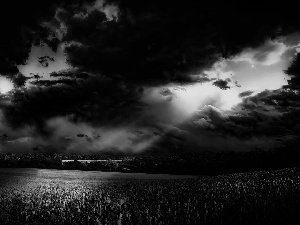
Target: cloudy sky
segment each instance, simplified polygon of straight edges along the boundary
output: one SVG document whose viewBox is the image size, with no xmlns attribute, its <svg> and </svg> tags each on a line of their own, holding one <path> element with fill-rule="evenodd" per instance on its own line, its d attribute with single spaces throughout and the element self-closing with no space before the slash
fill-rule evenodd
<svg viewBox="0 0 300 225">
<path fill-rule="evenodd" d="M 296 11 L 287 6 L 262 4 L 239 5 L 227 3 L 188 1 L 178 3 L 174 1 L 123 1 L 119 0 L 29 1 L 10 0 L 2 3 L 6 11 L 0 18 L 3 34 L 0 39 L 0 152 L 32 152 L 97 153 L 105 151 L 132 153 L 179 153 L 208 150 L 215 151 L 225 150 L 246 151 L 257 149 L 268 150 L 286 146 L 298 141 L 300 134 L 300 53 L 300 28 Z"/>
</svg>

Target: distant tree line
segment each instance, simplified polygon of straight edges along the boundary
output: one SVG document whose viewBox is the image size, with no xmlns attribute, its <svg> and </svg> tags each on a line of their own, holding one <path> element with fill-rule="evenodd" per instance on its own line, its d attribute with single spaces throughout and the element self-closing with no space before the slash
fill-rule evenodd
<svg viewBox="0 0 300 225">
<path fill-rule="evenodd" d="M 72 155 L 37 153 L 18 154 L 0 153 L 0 167 L 18 167 L 31 168 L 64 169 L 111 171 L 126 172 L 160 173 L 179 174 L 212 175 L 260 170 L 277 169 L 289 167 L 296 167 L 300 166 L 299 155 L 299 148 L 281 148 L 281 149 L 266 151 L 259 150 L 246 152 L 232 152 L 234 151 L 212 152 L 207 151 L 196 153 L 170 155 L 141 155 L 137 156 L 103 155 Z M 78 159 L 96 159 L 106 159 L 106 162 L 99 162 L 81 163 Z M 62 164 L 62 159 L 68 159 L 73 161 Z M 114 159 L 122 159 L 122 162 L 115 162 Z"/>
</svg>

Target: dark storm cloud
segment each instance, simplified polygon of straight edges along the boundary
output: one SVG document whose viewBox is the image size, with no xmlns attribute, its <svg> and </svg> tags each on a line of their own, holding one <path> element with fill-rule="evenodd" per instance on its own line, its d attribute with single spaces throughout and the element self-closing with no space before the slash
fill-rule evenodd
<svg viewBox="0 0 300 225">
<path fill-rule="evenodd" d="M 239 97 L 244 98 L 242 97 L 247 97 L 253 94 L 253 91 L 243 91 L 245 92 L 241 92 L 239 95 Z"/>
<path fill-rule="evenodd" d="M 30 88 L 15 90 L 2 97 L 0 101 L 0 107 L 7 121 L 14 127 L 20 127 L 27 124 L 34 124 L 43 131 L 45 121 L 53 117 L 60 116 L 68 116 L 74 121 L 80 121 L 93 122 L 94 125 L 99 124 L 122 124 L 134 119 L 136 114 L 141 107 L 139 100 L 141 93 L 140 89 L 134 86 L 125 86 L 122 84 L 113 82 L 109 79 L 92 75 L 85 79 L 68 80 L 72 83 L 60 82 L 65 80 L 49 81 L 44 82 L 54 82 L 48 87 L 34 86 Z M 41 80 L 35 82 L 43 82 Z"/>
<path fill-rule="evenodd" d="M 90 12 L 86 8 L 75 4 L 61 7 L 56 11 L 56 15 L 49 23 L 52 28 L 62 32 L 62 41 L 69 43 L 65 48 L 68 61 L 71 65 L 95 72 L 100 72 L 107 76 L 134 82 L 151 83 L 159 82 L 166 83 L 171 81 L 180 82 L 195 82 L 191 75 L 211 66 L 214 62 L 222 57 L 228 57 L 238 53 L 247 47 L 255 47 L 264 42 L 267 38 L 286 32 L 286 24 L 287 20 L 292 30 L 297 27 L 290 23 L 293 18 L 277 17 L 277 11 L 269 7 L 267 14 L 262 4 L 260 9 L 255 8 L 255 18 L 251 7 L 243 7 L 238 11 L 239 5 L 233 5 L 229 3 L 213 3 L 190 1 L 181 2 L 141 1 L 108 1 L 107 5 L 114 4 L 119 8 L 119 15 L 114 19 L 108 20 L 105 12 L 94 7 Z M 262 60 L 266 54 L 274 49 L 266 48 L 256 55 L 257 60 Z M 293 17 L 293 13 L 288 16 Z M 281 29 L 279 33 L 279 24 Z"/>
<path fill-rule="evenodd" d="M 218 79 L 217 81 L 213 82 L 213 86 L 214 85 L 218 87 L 223 90 L 230 89 L 229 83 L 232 81 L 229 79 L 221 80 L 223 79 Z"/>
<path fill-rule="evenodd" d="M 246 47 L 256 46 L 264 41 L 267 37 L 282 33 L 290 32 L 298 28 L 297 19 L 291 8 L 285 15 L 284 6 L 261 4 L 259 8 L 249 5 L 245 7 L 239 4 L 228 3 L 187 1 L 178 3 L 174 1 L 109 1 L 103 6 L 113 4 L 119 11 L 117 21 L 113 10 L 99 10 L 95 7 L 89 12 L 87 5 L 92 6 L 96 1 L 62 1 L 34 0 L 30 1 L 4 0 L 1 5 L 4 10 L 1 14 L 1 29 L 6 33 L 1 36 L 0 74 L 10 73 L 14 74 L 18 72 L 16 65 L 25 63 L 31 48 L 32 44 L 38 45 L 43 42 L 56 51 L 60 41 L 57 37 L 49 37 L 49 31 L 43 26 L 39 26 L 45 21 L 50 21 L 50 25 L 58 29 L 64 29 L 63 41 L 80 44 L 70 44 L 66 49 L 69 61 L 73 65 L 115 76 L 120 75 L 130 80 L 139 81 L 147 80 L 164 82 L 173 81 L 185 82 L 190 80 L 189 75 L 209 66 L 222 56 L 227 57 L 240 52 Z M 256 56 L 262 59 L 264 54 Z M 252 15 L 255 8 L 255 16 Z M 116 19 L 108 20 L 108 17 Z M 278 16 L 279 11 L 282 16 Z M 61 26 L 62 22 L 65 27 Z"/>
<path fill-rule="evenodd" d="M 38 46 L 41 42 L 42 41 L 46 43 L 52 50 L 53 52 L 57 52 L 58 47 L 60 43 L 60 40 L 57 38 L 55 37 L 51 39 L 50 40 L 46 38 L 47 39 L 41 39 L 43 40 L 35 39 L 37 40 L 37 44 Z"/>
<path fill-rule="evenodd" d="M 40 57 L 39 56 L 38 61 L 43 67 L 48 67 L 49 65 L 49 61 L 55 62 L 53 61 L 55 61 L 53 57 L 47 56 L 42 56 L 44 57 Z"/>
<path fill-rule="evenodd" d="M 103 73 L 107 75 L 133 81 L 148 82 L 167 82 L 171 81 L 184 82 L 196 81 L 190 78 L 190 74 L 199 72 L 204 68 L 208 68 L 220 57 L 227 57 L 238 53 L 246 47 L 257 46 L 270 36 L 281 33 L 290 32 L 298 27 L 293 13 L 278 17 L 277 8 L 283 11 L 281 7 L 262 5 L 255 9 L 255 17 L 253 17 L 253 7 L 227 3 L 186 1 L 184 3 L 153 1 L 107 1 L 107 3 L 97 0 L 102 4 L 102 11 L 95 6 L 95 1 L 34 1 L 4 1 L 3 6 L 5 13 L 1 14 L 1 24 L 5 33 L 1 38 L 0 73 L 17 73 L 16 64 L 21 64 L 26 61 L 32 44 L 38 45 L 43 42 L 56 51 L 60 41 L 57 37 L 49 37 L 49 27 L 39 25 L 46 21 L 50 21 L 48 25 L 57 30 L 61 28 L 62 42 L 67 42 L 66 48 L 67 58 L 72 65 Z M 114 4 L 115 9 L 103 8 L 109 4 Z M 281 31 L 277 30 L 280 24 Z M 113 13 L 118 13 L 118 17 Z"/>
<path fill-rule="evenodd" d="M 292 79 L 288 80 L 288 85 L 284 87 L 287 88 L 294 90 L 300 90 L 300 54 L 298 53 L 294 60 L 293 60 L 291 64 L 287 70 L 285 70 L 285 73 L 292 77 L 290 78 Z"/>
<path fill-rule="evenodd" d="M 50 77 L 61 78 L 68 78 L 81 79 L 85 79 L 89 77 L 89 74 L 87 72 L 79 70 L 73 70 L 69 69 L 71 70 L 60 71 L 58 72 L 54 72 L 50 73 Z"/>
<path fill-rule="evenodd" d="M 31 81 L 30 83 L 35 85 L 42 86 L 53 86 L 59 84 L 75 85 L 77 84 L 76 80 L 66 79 L 61 79 L 57 80 L 39 80 Z"/>
<path fill-rule="evenodd" d="M 294 108 L 296 107 L 300 107 L 300 101 L 299 103 L 300 98 L 299 94 L 293 91 L 289 91 L 282 90 L 278 91 L 275 91 L 270 95 L 260 99 L 260 101 L 267 105 L 269 105 L 274 106 L 277 110 L 282 111 L 289 111 Z"/>
<path fill-rule="evenodd" d="M 30 79 L 30 77 L 27 77 L 20 73 L 17 73 L 11 76 L 10 77 L 11 81 L 15 84 L 13 85 L 18 88 L 19 87 L 23 87 L 25 85 L 26 81 Z"/>
<path fill-rule="evenodd" d="M 285 135 L 289 132 L 284 126 L 282 122 L 275 122 L 274 118 L 269 115 L 267 115 L 253 111 L 254 112 L 229 112 L 225 113 L 215 107 L 211 106 L 207 106 L 200 110 L 193 119 L 192 124 L 199 129 L 206 130 L 210 130 L 226 136 L 232 136 L 236 137 L 240 139 L 248 139 L 252 138 L 256 136 L 261 138 L 265 136 L 272 136 Z"/>
<path fill-rule="evenodd" d="M 9 1 L 5 0 L 1 2 L 2 12 L 0 16 L 0 22 L 2 33 L 0 39 L 0 74 L 16 74 L 18 71 L 16 65 L 25 63 L 29 55 L 32 45 L 36 40 L 38 38 L 47 42 L 55 49 L 55 41 L 57 45 L 55 39 L 51 41 L 47 40 L 48 34 L 40 25 L 41 20 L 52 16 L 54 12 L 54 4 L 60 1 L 42 0 L 44 1 L 35 0 L 27 1 L 11 0 Z"/>
</svg>

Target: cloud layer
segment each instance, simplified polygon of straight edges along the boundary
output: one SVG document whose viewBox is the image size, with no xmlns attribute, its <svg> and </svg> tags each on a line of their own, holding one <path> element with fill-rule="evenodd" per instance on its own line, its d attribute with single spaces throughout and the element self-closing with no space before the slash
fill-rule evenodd
<svg viewBox="0 0 300 225">
<path fill-rule="evenodd" d="M 259 82 L 267 84 L 274 80 L 273 72 L 283 67 L 282 62 L 288 62 L 287 58 L 294 56 L 299 40 L 286 35 L 299 30 L 297 14 L 290 12 L 278 17 L 278 8 L 265 5 L 244 7 L 227 3 L 186 1 L 181 3 L 154 1 L 44 1 L 33 1 L 29 4 L 4 1 L 7 12 L 1 15 L 1 24 L 5 34 L 1 36 L 0 74 L 11 80 L 15 88 L 9 92 L 0 94 L 1 126 L 0 148 L 6 150 L 13 148 L 18 149 L 53 151 L 67 151 L 115 149 L 137 152 L 144 150 L 178 152 L 205 148 L 220 149 L 224 146 L 231 148 L 262 146 L 264 142 L 272 146 L 299 135 L 299 64 L 299 53 L 286 71 L 287 83 L 282 89 L 283 81 L 278 81 L 270 91 L 250 86 Z M 265 72 L 272 75 L 258 77 Z"/>
</svg>

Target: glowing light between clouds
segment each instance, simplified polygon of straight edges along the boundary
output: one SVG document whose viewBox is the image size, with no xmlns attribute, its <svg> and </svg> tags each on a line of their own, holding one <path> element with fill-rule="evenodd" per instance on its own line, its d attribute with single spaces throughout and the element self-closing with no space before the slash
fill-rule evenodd
<svg viewBox="0 0 300 225">
<path fill-rule="evenodd" d="M 8 79 L 4 77 L 0 77 L 0 93 L 6 93 L 12 90 L 14 87 L 13 83 Z"/>
<path fill-rule="evenodd" d="M 175 106 L 177 110 L 181 112 L 183 120 L 191 116 L 196 110 L 200 109 L 206 105 L 211 105 L 223 110 L 229 110 L 231 109 L 242 101 L 238 96 L 241 92 L 250 90 L 257 93 L 266 90 L 264 89 L 274 90 L 282 87 L 282 86 L 287 84 L 287 77 L 282 70 L 286 69 L 290 62 L 290 57 L 295 54 L 299 45 L 291 46 L 281 42 L 275 41 L 267 41 L 265 44 L 255 49 L 247 49 L 240 54 L 230 59 L 224 59 L 218 62 L 209 70 L 203 72 L 210 78 L 215 78 L 224 80 L 229 79 L 231 88 L 226 90 L 222 90 L 214 85 L 210 82 L 185 87 L 185 91 L 179 90 L 173 90 L 177 97 L 172 102 Z M 235 81 L 242 86 L 234 85 Z"/>
<path fill-rule="evenodd" d="M 287 67 L 290 62 L 290 56 L 296 53 L 296 46 L 289 46 L 281 42 L 275 41 L 268 41 L 264 44 L 256 49 L 247 49 L 238 55 L 229 59 L 225 59 L 218 61 L 209 71 L 203 71 L 209 79 L 217 79 L 228 80 L 228 84 L 232 88 L 225 90 L 223 90 L 213 85 L 213 81 L 205 83 L 201 83 L 188 86 L 182 86 L 183 90 L 182 89 L 170 86 L 168 88 L 173 89 L 173 93 L 176 97 L 170 102 L 175 110 L 170 117 L 176 117 L 176 121 L 180 123 L 188 119 L 198 110 L 207 105 L 211 105 L 223 111 L 230 110 L 243 100 L 239 97 L 239 93 L 250 90 L 256 93 L 263 91 L 266 89 L 273 90 L 280 88 L 287 83 L 286 76 L 283 71 Z"/>
<path fill-rule="evenodd" d="M 44 44 L 45 45 L 38 46 L 34 46 L 32 45 L 30 54 L 26 65 L 18 65 L 19 72 L 28 77 L 32 77 L 33 73 L 41 76 L 40 80 L 54 80 L 58 78 L 51 77 L 50 74 L 52 72 L 56 72 L 68 69 L 70 69 L 70 67 L 66 62 L 66 58 L 64 54 L 63 48 L 65 47 L 61 43 L 58 47 L 57 52 L 53 52 L 50 47 Z M 55 61 L 47 62 L 50 64 L 46 67 L 42 66 L 38 61 L 38 57 L 42 57 L 45 56 L 53 57 Z M 30 86 L 30 82 L 26 82 L 26 86 Z"/>
<path fill-rule="evenodd" d="M 186 90 L 175 90 L 177 98 L 174 99 L 173 103 L 177 109 L 182 112 L 182 116 L 184 120 L 191 116 L 195 111 L 203 107 L 208 104 L 217 107 L 222 110 L 230 110 L 234 106 L 241 102 L 241 98 L 237 97 L 239 92 L 235 89 L 222 90 L 215 86 L 213 86 L 211 82 L 203 84 L 196 84 L 186 88 Z"/>
</svg>

